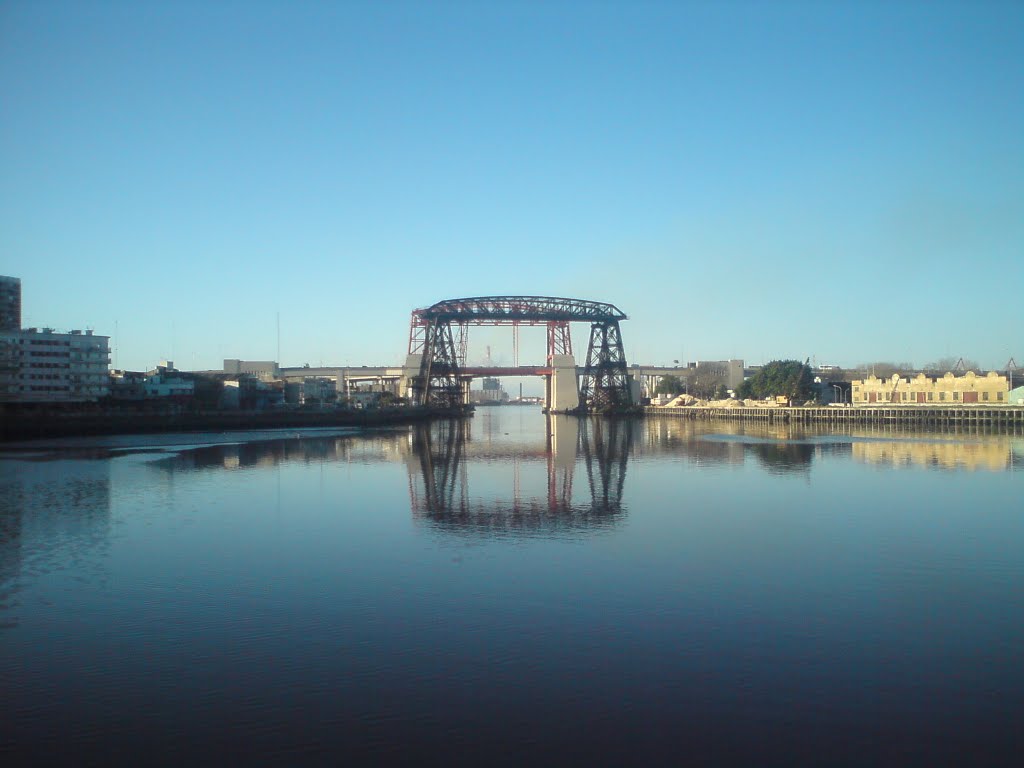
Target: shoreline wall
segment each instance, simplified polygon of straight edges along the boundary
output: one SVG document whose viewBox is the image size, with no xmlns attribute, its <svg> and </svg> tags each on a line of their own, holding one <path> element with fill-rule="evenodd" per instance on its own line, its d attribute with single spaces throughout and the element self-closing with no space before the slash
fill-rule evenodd
<svg viewBox="0 0 1024 768">
<path fill-rule="evenodd" d="M 660 416 L 695 420 L 712 419 L 727 419 L 782 423 L 877 424 L 910 424 L 934 427 L 980 425 L 998 427 L 1024 432 L 1024 407 L 1012 406 L 889 407 L 875 406 L 842 408 L 830 407 L 735 407 L 731 408 L 702 406 L 668 407 L 647 406 L 643 409 L 645 416 Z"/>
<path fill-rule="evenodd" d="M 229 431 L 256 429 L 399 425 L 410 424 L 434 418 L 463 415 L 431 409 L 396 408 L 360 411 L 318 412 L 243 412 L 166 414 L 156 413 L 104 413 L 100 412 L 12 413 L 0 414 L 0 443 L 41 438 L 127 434 L 146 434 L 166 432 Z"/>
</svg>

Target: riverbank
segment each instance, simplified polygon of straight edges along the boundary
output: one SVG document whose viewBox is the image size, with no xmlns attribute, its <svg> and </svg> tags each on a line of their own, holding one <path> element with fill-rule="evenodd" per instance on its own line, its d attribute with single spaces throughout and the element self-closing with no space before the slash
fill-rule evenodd
<svg viewBox="0 0 1024 768">
<path fill-rule="evenodd" d="M 904 424 L 935 428 L 969 426 L 973 425 L 1000 428 L 1015 432 L 1024 432 L 1024 407 L 1012 406 L 950 406 L 887 407 L 881 406 L 851 407 L 724 407 L 702 406 L 667 407 L 648 406 L 643 409 L 645 415 L 698 420 L 711 419 L 744 420 L 776 423 L 881 424 Z"/>
<path fill-rule="evenodd" d="M 0 416 L 0 443 L 41 438 L 73 437 L 206 431 L 227 431 L 284 428 L 338 427 L 367 427 L 412 424 L 440 417 L 465 415 L 434 409 L 403 407 L 390 409 L 316 411 L 172 413 L 79 412 L 53 413 L 6 413 Z"/>
</svg>

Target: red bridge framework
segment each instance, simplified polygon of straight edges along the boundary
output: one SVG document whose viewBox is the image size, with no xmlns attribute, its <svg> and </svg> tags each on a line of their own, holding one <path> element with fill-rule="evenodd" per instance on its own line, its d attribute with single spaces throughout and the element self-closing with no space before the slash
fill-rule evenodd
<svg viewBox="0 0 1024 768">
<path fill-rule="evenodd" d="M 518 325 L 547 325 L 547 367 L 535 367 L 536 375 L 546 375 L 551 382 L 553 357 L 561 355 L 573 356 L 569 326 L 570 322 L 589 322 L 591 327 L 586 366 L 579 383 L 579 409 L 594 411 L 608 411 L 632 405 L 627 369 L 619 325 L 628 316 L 614 305 L 582 299 L 536 296 L 489 296 L 446 300 L 412 312 L 408 353 L 420 357 L 419 373 L 413 380 L 414 399 L 417 404 L 451 408 L 465 404 L 465 378 L 479 371 L 499 369 L 467 368 L 466 359 L 469 326 L 513 326 L 516 347 L 515 356 L 518 363 Z M 517 365 L 514 369 L 519 376 L 523 369 Z"/>
</svg>

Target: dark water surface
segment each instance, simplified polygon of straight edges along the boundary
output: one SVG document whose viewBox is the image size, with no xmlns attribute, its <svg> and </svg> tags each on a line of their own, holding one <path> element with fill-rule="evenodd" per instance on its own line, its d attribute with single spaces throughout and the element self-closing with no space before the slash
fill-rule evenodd
<svg viewBox="0 0 1024 768">
<path fill-rule="evenodd" d="M 526 408 L 483 408 L 467 423 L 353 434 L 337 430 L 201 437 L 92 441 L 0 454 L 0 764 L 149 762 L 330 763 L 882 765 L 1020 765 L 1024 737 L 1024 438 L 1017 436 L 799 432 L 737 424 L 554 420 Z"/>
</svg>

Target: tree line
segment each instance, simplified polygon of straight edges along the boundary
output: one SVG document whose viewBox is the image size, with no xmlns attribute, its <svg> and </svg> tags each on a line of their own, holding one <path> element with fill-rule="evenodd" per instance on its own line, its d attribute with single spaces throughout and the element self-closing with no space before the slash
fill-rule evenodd
<svg viewBox="0 0 1024 768">
<path fill-rule="evenodd" d="M 795 401 L 805 401 L 817 397 L 817 391 L 813 373 L 807 363 L 794 360 L 778 360 L 764 365 L 752 376 L 744 381 L 734 393 L 741 399 L 762 399 L 778 396 L 786 396 Z M 704 399 L 722 399 L 728 396 L 725 370 L 716 370 L 712 369 L 702 373 L 699 368 L 688 370 L 683 376 L 667 375 L 661 379 L 655 393 L 673 396 L 685 393 Z"/>
<path fill-rule="evenodd" d="M 852 369 L 834 368 L 816 374 L 807 361 L 789 360 L 775 360 L 764 365 L 736 389 L 735 396 L 741 399 L 763 399 L 784 396 L 795 402 L 814 400 L 819 396 L 818 387 L 814 380 L 817 374 L 827 381 L 852 381 L 872 375 L 885 379 L 897 374 L 904 376 L 922 370 L 933 376 L 940 376 L 947 372 L 972 370 L 980 373 L 982 369 L 975 360 L 945 357 L 927 364 L 919 370 L 912 363 L 883 361 L 862 364 Z M 727 385 L 727 372 L 723 367 L 714 365 L 687 369 L 680 375 L 666 375 L 659 382 L 655 393 L 673 396 L 686 393 L 702 399 L 722 399 L 728 396 Z"/>
</svg>

